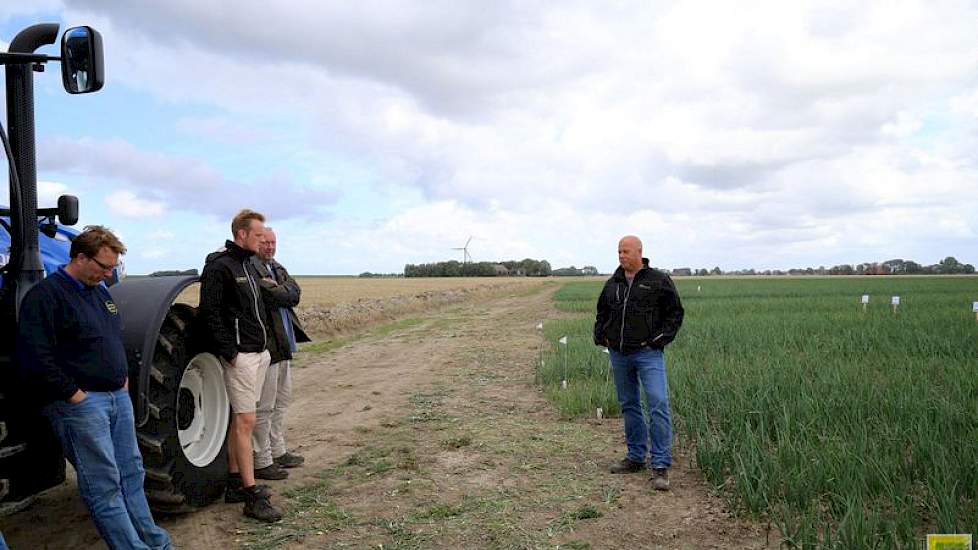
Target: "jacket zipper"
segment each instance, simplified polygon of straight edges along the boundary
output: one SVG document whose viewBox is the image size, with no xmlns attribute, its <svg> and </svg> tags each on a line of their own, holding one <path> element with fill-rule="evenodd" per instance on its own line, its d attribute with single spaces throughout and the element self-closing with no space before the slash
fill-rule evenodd
<svg viewBox="0 0 978 550">
<path fill-rule="evenodd" d="M 261 320 L 261 316 L 259 311 L 257 286 L 250 274 L 244 261 L 242 263 L 242 267 L 249 282 L 249 288 L 251 289 L 253 296 L 253 302 L 256 318 L 262 330 L 263 336 L 263 348 L 267 348 L 267 335 L 265 327 Z"/>
<path fill-rule="evenodd" d="M 624 333 L 627 302 L 630 294 L 630 290 L 635 278 L 629 282 L 628 286 L 627 286 L 622 307 L 622 318 L 620 334 L 619 346 L 621 351 L 624 351 Z"/>
</svg>

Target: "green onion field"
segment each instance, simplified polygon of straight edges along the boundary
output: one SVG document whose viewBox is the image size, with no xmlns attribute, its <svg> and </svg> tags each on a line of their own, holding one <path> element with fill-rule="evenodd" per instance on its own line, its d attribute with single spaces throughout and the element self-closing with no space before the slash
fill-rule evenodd
<svg viewBox="0 0 978 550">
<path fill-rule="evenodd" d="M 884 277 L 759 279 L 694 278 L 676 281 L 687 313 L 683 328 L 666 355 L 675 433 L 691 447 L 696 466 L 737 511 L 776 524 L 787 547 L 887 548 L 915 546 L 923 533 L 978 533 L 978 324 L 971 303 L 978 300 L 978 277 Z M 606 417 L 619 415 L 606 355 L 590 341 L 599 282 L 566 283 L 555 295 L 558 311 L 580 313 L 580 319 L 550 321 L 542 329 L 547 341 L 537 366 L 537 381 L 566 417 L 594 416 L 599 406 Z M 859 300 L 864 293 L 871 296 L 865 312 Z M 897 294 L 901 302 L 895 314 L 890 299 Z M 556 342 L 561 336 L 568 336 L 566 347 Z"/>
</svg>

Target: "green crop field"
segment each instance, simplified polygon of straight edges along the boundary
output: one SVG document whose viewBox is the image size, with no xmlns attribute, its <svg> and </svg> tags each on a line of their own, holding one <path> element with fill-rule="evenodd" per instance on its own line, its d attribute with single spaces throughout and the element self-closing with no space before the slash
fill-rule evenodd
<svg viewBox="0 0 978 550">
<path fill-rule="evenodd" d="M 687 314 L 682 332 L 666 354 L 675 431 L 694 449 L 695 464 L 740 512 L 776 523 L 787 547 L 885 548 L 917 546 L 925 532 L 974 533 L 978 531 L 978 327 L 971 303 L 978 300 L 978 278 L 940 278 L 865 277 L 802 279 L 688 279 L 677 282 Z M 543 329 L 549 343 L 542 351 L 536 380 L 566 416 L 594 415 L 599 406 L 607 417 L 619 414 L 605 354 L 591 343 L 594 303 L 602 283 L 568 283 L 556 293 L 557 309 L 587 315 L 580 319 L 548 322 Z M 872 296 L 865 312 L 859 302 L 863 293 Z M 895 314 L 890 304 L 894 294 L 902 299 Z M 566 334 L 567 346 L 555 343 Z"/>
</svg>

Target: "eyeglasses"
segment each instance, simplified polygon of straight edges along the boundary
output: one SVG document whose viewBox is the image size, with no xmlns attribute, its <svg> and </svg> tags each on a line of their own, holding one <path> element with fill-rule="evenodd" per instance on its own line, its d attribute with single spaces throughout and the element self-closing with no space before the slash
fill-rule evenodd
<svg viewBox="0 0 978 550">
<path fill-rule="evenodd" d="M 119 266 L 118 264 L 114 265 L 107 265 L 101 262 L 93 257 L 87 257 L 91 260 L 97 264 L 102 270 L 107 271 L 112 271 Z"/>
</svg>

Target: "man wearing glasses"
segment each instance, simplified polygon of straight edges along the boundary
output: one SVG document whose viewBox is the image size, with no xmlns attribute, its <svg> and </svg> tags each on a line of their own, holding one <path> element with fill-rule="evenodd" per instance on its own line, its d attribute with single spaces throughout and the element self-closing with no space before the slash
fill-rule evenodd
<svg viewBox="0 0 978 550">
<path fill-rule="evenodd" d="M 101 536 L 110 548 L 167 549 L 171 547 L 169 534 L 154 523 L 143 489 L 144 471 L 136 440 L 133 411 L 127 384 L 128 363 L 122 341 L 118 309 L 102 282 L 111 277 L 126 249 L 116 236 L 103 226 L 89 226 L 73 240 L 70 250 L 70 262 L 29 290 L 21 303 L 16 350 L 24 379 L 60 439 L 65 455 L 76 469 L 79 491 Z"/>
</svg>

